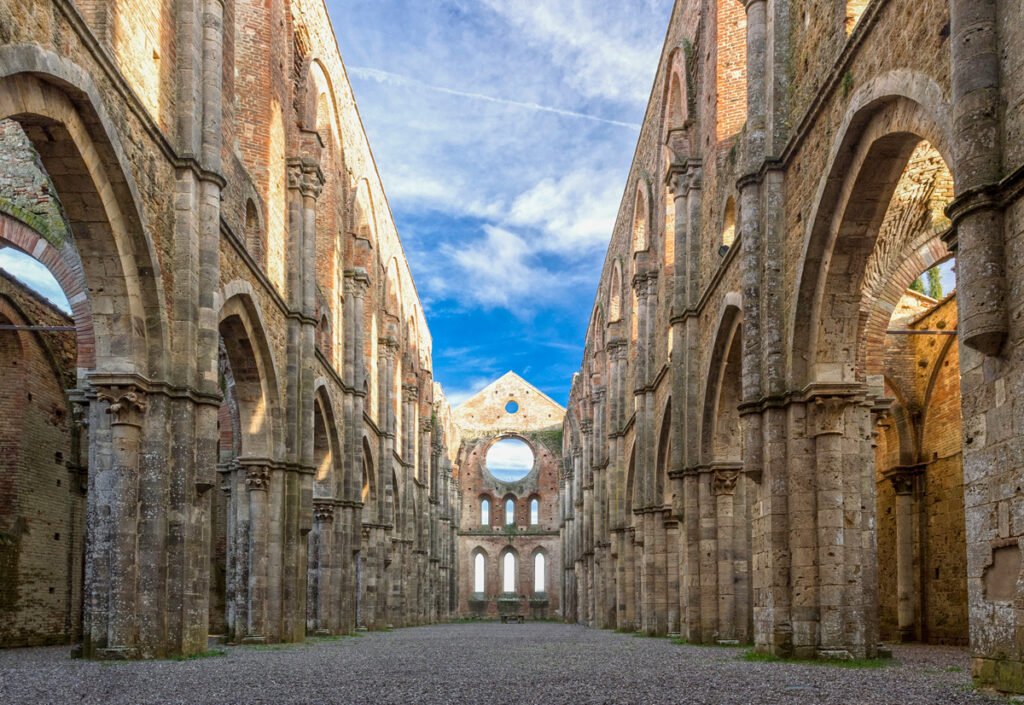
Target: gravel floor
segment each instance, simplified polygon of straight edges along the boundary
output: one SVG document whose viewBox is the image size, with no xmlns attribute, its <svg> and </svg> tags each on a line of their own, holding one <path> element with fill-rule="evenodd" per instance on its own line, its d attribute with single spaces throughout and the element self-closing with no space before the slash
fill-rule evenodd
<svg viewBox="0 0 1024 705">
<path fill-rule="evenodd" d="M 830 666 L 743 661 L 743 649 L 679 646 L 665 639 L 644 638 L 551 623 L 516 625 L 472 623 L 413 628 L 299 645 L 226 648 L 226 655 L 182 661 L 103 663 L 69 660 L 66 648 L 0 650 L 0 703 L 205 704 L 372 703 L 419 704 L 462 703 L 536 705 L 591 703 L 781 703 L 943 705 L 1007 702 L 971 689 L 966 651 L 939 647 L 898 647 L 893 664 L 880 669 L 850 669 Z"/>
</svg>

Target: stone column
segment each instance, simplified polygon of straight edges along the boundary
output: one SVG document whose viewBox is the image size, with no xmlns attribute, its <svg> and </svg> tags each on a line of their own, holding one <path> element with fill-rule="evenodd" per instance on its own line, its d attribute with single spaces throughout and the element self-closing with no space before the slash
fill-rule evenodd
<svg viewBox="0 0 1024 705">
<path fill-rule="evenodd" d="M 144 391 L 132 386 L 97 387 L 94 408 L 98 410 L 105 404 L 105 412 L 109 417 L 109 436 L 90 438 L 90 467 L 96 470 L 94 478 L 90 478 L 89 505 L 89 520 L 90 539 L 87 552 L 89 569 L 86 582 L 87 633 L 86 656 L 135 657 L 136 545 L 138 526 L 138 478 L 140 458 L 140 434 L 147 406 Z M 89 423 L 92 428 L 102 427 L 100 420 L 95 418 Z"/>
<path fill-rule="evenodd" d="M 843 627 L 845 604 L 845 568 L 842 548 L 845 544 L 843 474 L 843 434 L 846 427 L 844 418 L 850 401 L 843 397 L 822 397 L 815 400 L 814 417 L 816 499 L 819 612 L 818 650 L 828 656 L 848 650 Z"/>
<path fill-rule="evenodd" d="M 252 465 L 245 468 L 245 480 L 248 493 L 249 534 L 248 601 L 247 609 L 248 623 L 243 643 L 261 643 L 267 641 L 268 629 L 268 587 L 269 579 L 268 568 L 269 534 L 270 524 L 268 494 L 271 472 L 268 467 L 261 465 Z"/>
<path fill-rule="evenodd" d="M 734 497 L 739 474 L 739 470 L 725 469 L 714 470 L 713 485 L 716 502 L 717 543 L 718 611 L 718 643 L 735 643 L 737 630 L 736 618 L 736 596 L 734 588 L 735 580 L 734 562 L 735 558 L 733 553 L 735 528 L 734 519 Z"/>
<path fill-rule="evenodd" d="M 335 553 L 333 544 L 335 507 L 332 501 L 316 501 L 314 505 L 314 529 L 311 535 L 316 546 L 315 555 L 318 561 L 315 567 L 315 611 L 316 619 L 313 627 L 316 634 L 331 634 L 336 604 L 336 592 L 332 578 Z"/>
<path fill-rule="evenodd" d="M 948 209 L 953 225 L 949 245 L 958 252 L 957 271 L 960 340 L 969 347 L 991 356 L 999 355 L 1008 332 L 1006 264 L 1002 207 L 997 196 L 1002 173 L 1002 99 L 1000 87 L 1000 57 L 997 0 L 951 0 L 950 7 L 952 66 L 952 103 L 955 158 L 951 168 L 956 177 L 957 197 Z"/>
<path fill-rule="evenodd" d="M 916 637 L 916 594 L 914 576 L 914 530 L 913 501 L 914 477 L 911 473 L 897 471 L 888 476 L 895 490 L 897 587 L 897 611 L 898 625 L 901 641 L 913 641 Z"/>
</svg>

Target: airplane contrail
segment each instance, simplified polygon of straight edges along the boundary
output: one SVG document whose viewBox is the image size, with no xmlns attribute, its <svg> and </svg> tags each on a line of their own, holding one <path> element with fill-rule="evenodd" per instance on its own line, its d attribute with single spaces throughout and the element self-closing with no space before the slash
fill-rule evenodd
<svg viewBox="0 0 1024 705">
<path fill-rule="evenodd" d="M 587 114 L 534 103 L 510 100 L 477 93 L 462 91 L 429 84 L 410 77 L 378 69 L 366 67 L 347 67 L 348 72 L 361 78 L 399 85 L 412 86 L 444 94 L 478 100 L 536 111 L 546 112 L 568 117 L 593 121 L 636 130 L 641 129 L 639 124 L 618 121 Z"/>
</svg>

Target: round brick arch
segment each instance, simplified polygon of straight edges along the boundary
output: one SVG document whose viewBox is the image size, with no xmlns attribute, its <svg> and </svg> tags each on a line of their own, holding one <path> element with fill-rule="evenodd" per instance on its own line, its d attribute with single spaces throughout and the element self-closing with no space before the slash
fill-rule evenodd
<svg viewBox="0 0 1024 705">
<path fill-rule="evenodd" d="M 4 213 L 0 213 L 0 242 L 28 254 L 45 266 L 57 281 L 68 300 L 75 325 L 78 350 L 77 367 L 81 370 L 92 369 L 95 365 L 95 333 L 91 308 L 87 293 L 82 265 L 76 250 L 69 242 L 65 242 L 58 250 L 36 231 L 24 223 Z"/>
<path fill-rule="evenodd" d="M 66 59 L 33 45 L 0 46 L 0 117 L 18 121 L 40 158 L 62 203 L 80 262 L 79 268 L 72 257 L 55 257 L 42 251 L 34 256 L 63 264 L 53 272 L 64 288 L 74 307 L 78 296 L 89 296 L 91 308 L 91 340 L 84 340 L 83 353 L 91 356 L 82 368 L 109 374 L 139 374 L 150 377 L 163 377 L 168 352 L 166 307 L 162 292 L 160 266 L 138 206 L 140 202 L 118 133 L 89 74 Z"/>
<path fill-rule="evenodd" d="M 859 286 L 892 195 L 914 148 L 923 140 L 929 141 L 950 164 L 949 127 L 943 116 L 951 114 L 938 86 L 928 79 L 903 71 L 880 77 L 866 85 L 851 98 L 849 109 L 831 153 L 830 165 L 820 185 L 801 260 L 795 298 L 796 303 L 789 315 L 791 342 L 788 350 L 790 375 L 793 386 L 799 389 L 810 383 L 855 384 L 867 380 L 860 356 L 865 323 Z"/>
</svg>

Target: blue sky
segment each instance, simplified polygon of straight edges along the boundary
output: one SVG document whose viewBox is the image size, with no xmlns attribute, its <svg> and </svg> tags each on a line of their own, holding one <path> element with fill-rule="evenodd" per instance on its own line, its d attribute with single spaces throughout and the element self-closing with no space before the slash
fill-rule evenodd
<svg viewBox="0 0 1024 705">
<path fill-rule="evenodd" d="M 573 372 L 577 370 L 600 270 L 639 132 L 673 1 L 669 0 L 328 0 L 328 6 L 360 111 L 433 335 L 434 372 L 454 405 L 511 369 L 559 402 L 566 403 Z"/>
<path fill-rule="evenodd" d="M 565 405 L 572 376 L 578 368 L 597 281 L 645 109 L 673 0 L 327 0 L 334 27 L 434 340 L 434 372 L 455 405 L 511 369 L 561 403 Z M 18 252 L 0 249 L 0 267 L 13 271 L 46 296 L 67 307 L 58 286 L 43 266 Z M 951 273 L 943 273 L 947 290 L 953 286 Z"/>
</svg>

